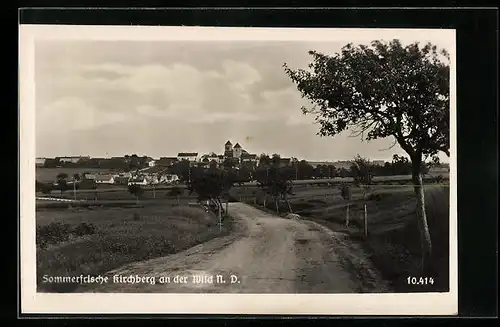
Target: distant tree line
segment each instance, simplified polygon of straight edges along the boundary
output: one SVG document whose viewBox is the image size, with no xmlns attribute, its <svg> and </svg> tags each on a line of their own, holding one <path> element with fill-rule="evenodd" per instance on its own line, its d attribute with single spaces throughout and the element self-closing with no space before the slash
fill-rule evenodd
<svg viewBox="0 0 500 327">
<path fill-rule="evenodd" d="M 47 158 L 44 163 L 43 168 L 55 168 L 59 167 L 70 168 L 97 168 L 117 170 L 133 170 L 140 169 L 144 168 L 148 166 L 148 161 L 150 158 L 146 156 L 139 156 L 135 154 L 130 155 L 126 155 L 122 158 L 83 158 L 76 162 L 69 162 L 61 161 L 61 158 Z"/>
</svg>

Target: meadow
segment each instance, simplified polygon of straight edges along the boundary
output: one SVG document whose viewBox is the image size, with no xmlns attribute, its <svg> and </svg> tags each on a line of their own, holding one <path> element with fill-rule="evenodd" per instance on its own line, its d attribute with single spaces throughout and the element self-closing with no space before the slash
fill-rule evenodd
<svg viewBox="0 0 500 327">
<path fill-rule="evenodd" d="M 210 212 L 206 212 L 203 208 L 161 203 L 157 201 L 156 205 L 85 208 L 71 207 L 47 209 L 37 208 L 36 218 L 37 230 L 37 287 L 39 292 L 72 292 L 79 285 L 64 283 L 43 283 L 43 276 L 61 276 L 98 275 L 126 264 L 163 256 L 178 252 L 230 232 L 231 224 L 227 221 L 220 232 L 217 218 Z"/>
<path fill-rule="evenodd" d="M 390 185 L 373 185 L 366 195 L 368 200 L 364 201 L 361 188 L 351 187 L 353 198 L 349 201 L 342 199 L 339 186 L 329 187 L 321 185 L 299 185 L 294 187 L 294 195 L 290 195 L 290 204 L 293 212 L 306 219 L 315 221 L 345 235 L 347 239 L 361 246 L 385 279 L 389 281 L 394 292 L 445 291 L 449 290 L 449 186 L 442 184 L 430 184 L 425 187 L 426 212 L 434 250 L 431 264 L 433 275 L 433 284 L 426 286 L 413 286 L 407 284 L 407 277 L 411 276 L 420 277 L 420 240 L 415 211 L 416 201 L 412 185 L 394 183 Z M 241 200 L 260 209 L 276 214 L 276 205 L 269 197 L 264 208 L 264 198 L 255 188 L 241 187 L 233 189 L 233 195 L 237 200 Z M 368 236 L 364 237 L 364 202 L 367 206 Z M 289 210 L 284 202 L 278 207 L 283 216 Z M 349 206 L 349 227 L 345 227 L 347 203 Z"/>
<path fill-rule="evenodd" d="M 190 204 L 196 202 L 196 196 L 187 194 L 186 190 L 178 197 L 171 196 L 169 188 L 145 189 L 139 200 L 127 191 L 126 186 L 107 186 L 94 190 L 77 190 L 76 198 L 85 201 L 68 204 L 64 202 L 37 200 L 37 271 L 39 291 L 71 292 L 75 286 L 70 284 L 40 284 L 43 275 L 60 276 L 103 273 L 128 263 L 171 254 L 219 236 L 216 216 Z M 395 292 L 427 291 L 429 287 L 407 285 L 406 280 L 407 276 L 419 276 L 420 243 L 416 223 L 414 191 L 408 176 L 385 176 L 375 178 L 364 203 L 361 188 L 351 187 L 352 199 L 348 202 L 341 197 L 339 182 L 350 182 L 350 178 L 343 178 L 296 181 L 290 198 L 291 210 L 306 219 L 315 221 L 345 235 L 351 242 L 359 244 L 385 279 L 389 280 Z M 444 291 L 448 290 L 449 254 L 449 188 L 446 184 L 449 174 L 441 172 L 430 175 L 426 180 L 426 209 L 434 250 L 432 261 L 434 285 L 430 285 L 431 291 Z M 264 208 L 264 199 L 255 183 L 232 187 L 230 201 L 241 201 L 253 205 L 262 210 L 276 213 L 275 205 L 269 197 Z M 363 203 L 367 204 L 368 222 L 368 238 L 363 235 Z M 73 199 L 75 195 L 71 189 L 61 194 L 56 190 L 49 196 Z M 445 178 L 444 183 L 430 183 L 434 175 L 441 175 Z M 345 227 L 346 205 L 349 204 L 350 227 Z M 279 209 L 282 214 L 288 211 L 287 206 L 281 202 Z M 229 233 L 231 226 L 227 224 L 221 234 Z M 62 169 L 58 169 L 51 174 L 60 173 Z"/>
</svg>

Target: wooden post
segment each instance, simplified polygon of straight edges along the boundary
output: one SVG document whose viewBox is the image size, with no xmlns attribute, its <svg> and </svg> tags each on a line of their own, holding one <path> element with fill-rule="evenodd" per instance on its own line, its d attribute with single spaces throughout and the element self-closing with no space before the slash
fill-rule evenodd
<svg viewBox="0 0 500 327">
<path fill-rule="evenodd" d="M 368 228 L 367 223 L 368 225 L 367 216 L 367 207 L 365 203 L 364 206 L 364 234 L 366 238 L 368 235 Z"/>
<path fill-rule="evenodd" d="M 347 203 L 346 210 L 346 227 L 349 227 L 349 211 L 350 207 L 349 209 L 350 205 L 348 204 Z"/>
<path fill-rule="evenodd" d="M 219 207 L 218 211 L 219 225 L 219 232 L 223 231 L 222 230 L 222 216 L 221 212 L 222 207 Z"/>
</svg>

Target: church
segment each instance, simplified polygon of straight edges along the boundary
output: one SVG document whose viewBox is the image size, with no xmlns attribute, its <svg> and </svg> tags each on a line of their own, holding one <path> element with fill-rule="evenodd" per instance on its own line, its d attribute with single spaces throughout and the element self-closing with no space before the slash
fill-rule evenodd
<svg viewBox="0 0 500 327">
<path fill-rule="evenodd" d="M 242 147 L 239 143 L 236 143 L 233 147 L 233 145 L 229 140 L 225 143 L 224 148 L 224 159 L 230 158 L 234 158 L 234 161 L 238 163 L 251 162 L 256 163 L 258 162 L 258 158 L 256 154 L 250 154 L 245 150 Z"/>
</svg>

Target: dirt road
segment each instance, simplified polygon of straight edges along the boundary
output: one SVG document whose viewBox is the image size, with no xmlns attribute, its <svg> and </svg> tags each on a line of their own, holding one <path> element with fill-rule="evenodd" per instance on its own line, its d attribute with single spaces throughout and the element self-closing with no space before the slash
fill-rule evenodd
<svg viewBox="0 0 500 327">
<path fill-rule="evenodd" d="M 310 221 L 285 219 L 270 215 L 252 207 L 241 203 L 231 203 L 228 210 L 237 223 L 236 232 L 227 237 L 219 238 L 174 255 L 128 265 L 109 273 L 109 282 L 101 285 L 94 284 L 81 288 L 76 292 L 123 292 L 214 293 L 343 293 L 384 291 L 384 284 L 363 258 L 352 255 L 347 243 L 342 241 L 342 236 Z M 129 283 L 125 280 L 113 282 L 113 276 L 121 276 L 125 278 L 130 276 L 151 277 L 140 283 Z M 202 279 L 200 283 L 193 282 L 193 278 Z M 216 275 L 220 275 L 222 279 L 217 280 Z M 360 275 L 359 269 L 365 270 Z"/>
</svg>

